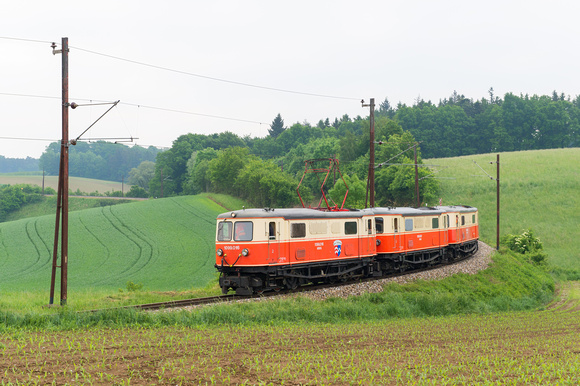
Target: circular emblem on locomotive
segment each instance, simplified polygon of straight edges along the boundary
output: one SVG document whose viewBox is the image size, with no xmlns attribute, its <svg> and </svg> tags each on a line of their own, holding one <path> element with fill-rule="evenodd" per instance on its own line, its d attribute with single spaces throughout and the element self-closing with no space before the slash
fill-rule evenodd
<svg viewBox="0 0 580 386">
<path fill-rule="evenodd" d="M 339 240 L 335 240 L 333 244 L 334 246 L 334 252 L 337 257 L 339 257 L 341 254 L 341 250 L 342 242 Z"/>
</svg>

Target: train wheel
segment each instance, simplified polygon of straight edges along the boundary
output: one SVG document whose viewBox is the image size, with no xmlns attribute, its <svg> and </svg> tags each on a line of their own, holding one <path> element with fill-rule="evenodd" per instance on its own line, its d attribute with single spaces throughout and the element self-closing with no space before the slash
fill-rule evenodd
<svg viewBox="0 0 580 386">
<path fill-rule="evenodd" d="M 298 286 L 298 278 L 294 277 L 287 277 L 284 279 L 286 288 L 293 290 L 297 288 Z"/>
</svg>

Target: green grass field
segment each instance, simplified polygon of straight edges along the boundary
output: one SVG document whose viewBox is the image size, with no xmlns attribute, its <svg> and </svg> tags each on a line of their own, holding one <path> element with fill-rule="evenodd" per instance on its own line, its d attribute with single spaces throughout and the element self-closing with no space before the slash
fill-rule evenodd
<svg viewBox="0 0 580 386">
<path fill-rule="evenodd" d="M 144 289 L 162 291 L 203 287 L 215 277 L 213 246 L 216 214 L 226 210 L 209 199 L 199 196 L 189 196 L 137 202 L 128 204 L 89 209 L 69 213 L 69 269 L 68 284 L 70 289 L 110 289 L 125 288 L 128 281 L 144 284 Z M 48 289 L 50 284 L 51 261 L 54 233 L 54 216 L 48 215 L 0 224 L 0 291 L 31 291 Z"/>
<path fill-rule="evenodd" d="M 500 154 L 500 234 L 520 234 L 524 229 L 532 228 L 536 236 L 540 238 L 549 257 L 550 263 L 563 268 L 580 269 L 580 242 L 578 238 L 578 225 L 580 221 L 580 148 L 560 149 L 506 153 Z M 496 240 L 496 182 L 490 179 L 473 161 L 477 162 L 486 172 L 495 178 L 496 174 L 496 154 L 489 154 L 443 159 L 426 160 L 426 164 L 436 164 L 446 168 L 435 176 L 455 179 L 441 179 L 443 205 L 464 204 L 478 207 L 480 211 L 480 233 L 483 240 L 495 246 Z"/>
</svg>

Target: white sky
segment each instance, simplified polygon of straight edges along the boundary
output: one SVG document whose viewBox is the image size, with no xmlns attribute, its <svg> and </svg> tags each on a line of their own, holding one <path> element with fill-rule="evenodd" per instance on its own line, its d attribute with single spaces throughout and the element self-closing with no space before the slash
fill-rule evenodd
<svg viewBox="0 0 580 386">
<path fill-rule="evenodd" d="M 580 93 L 578 70 L 580 59 L 580 1 L 418 1 L 279 1 L 265 0 L 235 1 L 150 1 L 142 0 L 56 1 L 36 0 L 32 1 L 1 1 L 0 9 L 0 137 L 10 137 L 59 140 L 61 136 L 61 55 L 52 56 L 50 44 L 13 40 L 6 37 L 61 43 L 61 37 L 69 37 L 69 102 L 89 103 L 75 98 L 103 100 L 212 115 L 264 123 L 243 122 L 162 111 L 120 104 L 91 129 L 83 138 L 138 137 L 137 144 L 169 147 L 180 134 L 190 133 L 209 134 L 229 130 L 241 136 L 264 137 L 273 118 L 280 112 L 286 125 L 307 121 L 314 125 L 321 119 L 368 114 L 368 108 L 362 108 L 359 100 L 374 97 L 377 105 L 387 97 L 394 106 L 400 101 L 411 106 L 418 97 L 435 103 L 456 91 L 471 99 L 487 98 L 490 86 L 499 97 L 507 92 L 551 95 L 553 89 L 574 97 Z M 350 99 L 325 98 L 246 87 L 147 67 L 89 53 L 79 48 L 167 68 L 237 82 L 301 92 L 345 97 Z M 9 157 L 39 157 L 49 141 L 0 139 L 0 154 Z M 105 111 L 107 105 L 70 109 L 70 137 L 76 137 Z M 22 97 L 5 94 L 52 96 L 56 99 Z"/>
</svg>

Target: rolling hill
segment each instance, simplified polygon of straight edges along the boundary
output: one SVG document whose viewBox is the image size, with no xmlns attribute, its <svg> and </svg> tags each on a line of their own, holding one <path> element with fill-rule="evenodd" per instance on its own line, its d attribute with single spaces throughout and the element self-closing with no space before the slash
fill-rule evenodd
<svg viewBox="0 0 580 386">
<path fill-rule="evenodd" d="M 500 234 L 520 234 L 529 227 L 540 238 L 552 264 L 564 268 L 580 269 L 580 242 L 578 238 L 578 225 L 580 221 L 580 148 L 557 149 L 506 153 L 500 153 Z M 442 179 L 441 183 L 443 204 L 465 204 L 478 207 L 480 211 L 480 234 L 483 240 L 494 246 L 496 242 L 496 182 L 492 180 L 483 172 L 482 167 L 492 178 L 496 176 L 496 154 L 488 154 L 442 159 L 427 160 L 426 164 L 437 164 L 440 171 L 436 176 L 451 179 Z"/>
<path fill-rule="evenodd" d="M 109 289 L 124 288 L 127 282 L 142 283 L 147 290 L 177 290 L 204 286 L 215 277 L 213 246 L 216 214 L 226 210 L 209 199 L 201 196 L 184 196 L 83 210 L 69 213 L 69 289 L 98 288 Z M 0 290 L 43 290 L 50 288 L 50 279 L 54 230 L 54 215 L 23 219 L 0 224 Z"/>
</svg>

